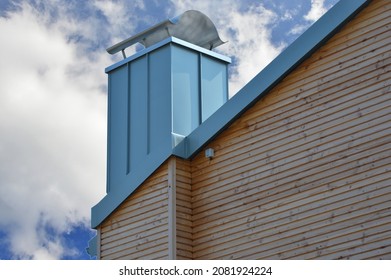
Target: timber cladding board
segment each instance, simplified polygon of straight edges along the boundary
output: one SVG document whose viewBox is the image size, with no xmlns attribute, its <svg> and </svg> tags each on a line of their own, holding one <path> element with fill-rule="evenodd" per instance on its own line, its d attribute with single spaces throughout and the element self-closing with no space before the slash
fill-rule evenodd
<svg viewBox="0 0 391 280">
<path fill-rule="evenodd" d="M 168 167 L 166 162 L 149 178 L 111 215 L 102 223 L 100 231 L 100 258 L 105 259 L 163 259 L 168 257 L 168 195 L 167 191 L 168 181 Z"/>
<path fill-rule="evenodd" d="M 191 168 L 190 161 L 185 160 L 176 158 L 177 175 L 176 180 L 177 180 L 176 184 L 177 192 L 176 207 L 177 239 L 177 259 L 193 259 L 193 249 L 192 244 L 193 240 L 192 217 L 192 205 L 191 198 L 192 200 L 191 185 Z"/>
<path fill-rule="evenodd" d="M 388 258 L 391 252 L 391 118 L 389 113 L 391 109 L 390 83 L 391 79 L 390 32 L 391 4 L 387 1 L 373 1 L 369 6 L 272 90 L 207 146 L 215 149 L 215 157 L 210 161 L 201 153 L 192 160 L 193 252 L 193 259 L 274 259 L 297 258 L 301 259 L 320 258 L 332 259 L 343 258 Z"/>
</svg>

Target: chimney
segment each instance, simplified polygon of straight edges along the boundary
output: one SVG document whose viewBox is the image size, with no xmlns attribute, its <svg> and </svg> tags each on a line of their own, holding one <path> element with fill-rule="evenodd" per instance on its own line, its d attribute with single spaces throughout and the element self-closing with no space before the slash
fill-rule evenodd
<svg viewBox="0 0 391 280">
<path fill-rule="evenodd" d="M 125 59 L 105 69 L 108 76 L 108 143 L 107 192 L 112 192 L 121 187 L 129 174 L 136 172 L 140 168 L 161 154 L 171 153 L 173 148 L 179 143 L 227 101 L 228 97 L 227 66 L 231 59 L 210 50 L 215 47 L 223 44 L 218 35 L 216 28 L 209 18 L 200 12 L 192 10 L 184 13 L 178 17 L 165 21 L 115 45 L 106 50 L 111 54 L 122 52 Z M 146 47 L 128 58 L 125 54 L 125 49 L 136 43 L 140 43 Z"/>
</svg>

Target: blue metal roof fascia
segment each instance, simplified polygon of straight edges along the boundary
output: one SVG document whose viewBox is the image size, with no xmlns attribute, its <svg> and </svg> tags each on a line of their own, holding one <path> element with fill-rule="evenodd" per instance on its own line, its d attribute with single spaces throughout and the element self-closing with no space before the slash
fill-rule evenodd
<svg viewBox="0 0 391 280">
<path fill-rule="evenodd" d="M 306 31 L 266 67 L 246 85 L 234 96 L 229 100 L 208 119 L 198 127 L 183 141 L 174 149 L 174 155 L 184 158 L 191 158 L 205 145 L 218 135 L 221 131 L 235 120 L 249 107 L 262 97 L 267 94 L 270 89 L 286 76 L 299 64 L 313 53 L 320 45 L 331 37 L 342 26 L 366 6 L 372 0 L 341 0 Z"/>
<path fill-rule="evenodd" d="M 178 44 L 194 50 L 201 53 L 208 55 L 227 62 L 227 63 L 231 63 L 231 58 L 215 52 L 206 49 L 185 41 L 174 37 L 168 37 L 162 41 L 140 51 L 110 66 L 108 66 L 105 70 L 106 74 L 121 66 L 146 54 L 167 44 L 172 43 Z"/>
</svg>

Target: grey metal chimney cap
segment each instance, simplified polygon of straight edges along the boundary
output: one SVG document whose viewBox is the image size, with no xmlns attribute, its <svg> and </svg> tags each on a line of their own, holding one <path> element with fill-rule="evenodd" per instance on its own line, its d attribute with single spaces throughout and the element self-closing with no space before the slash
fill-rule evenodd
<svg viewBox="0 0 391 280">
<path fill-rule="evenodd" d="M 154 26 L 108 48 L 107 53 L 114 54 L 121 50 L 125 58 L 124 50 L 128 47 L 136 43 L 140 43 L 146 47 L 146 48 L 163 40 L 168 37 L 175 37 L 210 50 L 224 43 L 219 36 L 216 28 L 212 21 L 207 16 L 200 12 L 195 10 L 190 10 L 177 17 L 166 20 Z"/>
</svg>

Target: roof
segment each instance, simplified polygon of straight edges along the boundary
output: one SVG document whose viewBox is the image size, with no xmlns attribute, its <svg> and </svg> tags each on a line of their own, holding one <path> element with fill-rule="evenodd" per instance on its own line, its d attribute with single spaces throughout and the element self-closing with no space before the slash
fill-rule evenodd
<svg viewBox="0 0 391 280">
<path fill-rule="evenodd" d="M 244 113 L 250 107 L 264 96 L 280 81 L 285 77 L 303 61 L 307 58 L 332 36 L 347 22 L 366 6 L 371 0 L 341 0 L 315 23 L 256 76 L 234 96 L 189 135 L 168 154 L 161 154 L 149 162 L 148 166 L 141 168 L 142 172 L 138 173 L 132 181 L 128 183 L 130 185 L 128 189 L 115 193 L 110 193 L 100 202 L 92 208 L 92 215 L 91 224 L 94 229 L 98 226 L 139 186 L 170 156 L 173 155 L 188 159 L 193 157 L 221 132 Z"/>
</svg>

